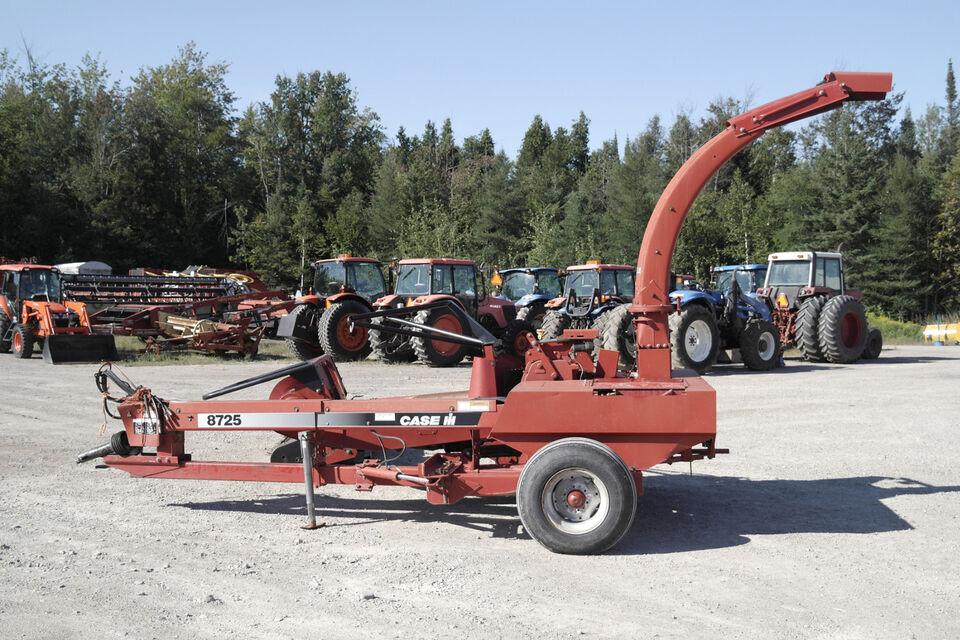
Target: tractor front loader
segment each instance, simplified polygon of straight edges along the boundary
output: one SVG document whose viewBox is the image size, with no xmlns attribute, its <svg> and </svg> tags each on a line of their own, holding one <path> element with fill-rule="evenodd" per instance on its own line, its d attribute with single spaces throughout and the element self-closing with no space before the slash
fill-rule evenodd
<svg viewBox="0 0 960 640">
<path fill-rule="evenodd" d="M 86 306 L 82 303 L 63 299 L 60 272 L 52 266 L 13 263 L 0 266 L 1 288 L 0 299 L 0 352 L 12 351 L 15 357 L 24 359 L 32 357 L 35 346 L 41 345 L 43 361 L 53 364 L 114 360 L 118 358 L 113 335 L 93 334 Z"/>
<path fill-rule="evenodd" d="M 467 348 L 473 356 L 470 388 L 456 392 L 370 399 L 350 399 L 334 362 L 326 356 L 226 387 L 195 401 L 165 401 L 148 389 L 123 383 L 115 396 L 105 386 L 119 377 L 104 367 L 98 377 L 98 401 L 114 402 L 123 427 L 109 442 L 80 455 L 77 462 L 102 457 L 104 464 L 137 477 L 305 483 L 308 528 L 316 527 L 314 487 L 342 483 L 365 493 L 376 487 L 398 486 L 419 489 L 430 504 L 452 504 L 467 496 L 514 495 L 524 532 L 554 553 L 598 554 L 612 547 L 630 531 L 642 492 L 644 471 L 658 464 L 709 459 L 725 451 L 716 446 L 716 392 L 693 372 L 672 371 L 669 317 L 674 308 L 669 299 L 671 257 L 685 217 L 705 184 L 726 161 L 768 130 L 839 107 L 844 101 L 882 99 L 892 86 L 892 74 L 831 72 L 820 84 L 732 118 L 724 130 L 698 149 L 667 185 L 651 215 L 639 250 L 633 299 L 628 308 L 636 338 L 636 359 L 630 371 L 621 371 L 619 351 L 601 348 L 593 357 L 597 329 L 569 329 L 553 340 L 539 340 L 529 330 L 510 341 L 496 336 L 456 305 L 406 309 L 415 314 L 443 310 L 464 323 L 458 333 L 404 319 L 404 304 L 353 317 L 357 326 L 380 324 L 378 331 L 426 339 L 425 333 Z M 268 438 L 279 432 L 291 439 L 268 460 L 245 462 L 195 460 L 186 447 L 187 434 L 261 430 Z M 267 400 L 222 399 L 225 394 L 266 382 L 275 382 Z M 397 465 L 392 461 L 406 448 L 432 451 L 419 464 Z M 373 451 L 380 455 L 358 455 L 358 451 Z"/>
</svg>

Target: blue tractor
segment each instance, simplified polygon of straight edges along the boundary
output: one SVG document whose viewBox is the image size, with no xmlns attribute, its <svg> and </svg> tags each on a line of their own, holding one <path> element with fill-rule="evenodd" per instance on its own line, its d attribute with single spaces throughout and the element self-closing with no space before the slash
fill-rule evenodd
<svg viewBox="0 0 960 640">
<path fill-rule="evenodd" d="M 547 311 L 546 306 L 547 302 L 560 296 L 562 291 L 562 283 L 557 269 L 548 267 L 521 267 L 497 271 L 490 282 L 499 287 L 500 295 L 513 301 L 517 309 L 517 319 L 526 320 L 533 326 L 534 330 L 540 329 Z"/>
<path fill-rule="evenodd" d="M 751 370 L 764 371 L 777 366 L 781 359 L 779 333 L 773 322 L 769 307 L 755 297 L 757 288 L 763 286 L 767 265 L 759 264 L 717 266 L 712 270 L 713 280 L 711 289 L 706 289 L 687 280 L 680 281 L 669 295 L 677 310 L 670 317 L 671 340 L 674 367 L 692 369 L 700 373 L 707 371 L 717 361 L 720 350 L 738 350 L 743 364 Z"/>
</svg>

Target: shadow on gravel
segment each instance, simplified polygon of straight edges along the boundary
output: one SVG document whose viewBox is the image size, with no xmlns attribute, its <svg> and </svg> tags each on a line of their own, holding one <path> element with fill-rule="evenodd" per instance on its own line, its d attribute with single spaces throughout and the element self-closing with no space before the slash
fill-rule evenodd
<svg viewBox="0 0 960 640">
<path fill-rule="evenodd" d="M 898 496 L 960 492 L 960 486 L 933 486 L 909 479 L 874 476 L 815 480 L 757 480 L 720 476 L 692 476 L 652 472 L 646 477 L 645 494 L 640 500 L 634 527 L 610 553 L 625 555 L 671 553 L 738 546 L 750 542 L 750 536 L 801 533 L 877 533 L 908 530 L 914 528 L 881 501 Z M 317 517 L 346 519 L 352 522 L 328 522 L 326 526 L 354 526 L 387 521 L 419 523 L 443 522 L 490 534 L 494 538 L 524 538 L 513 498 L 468 498 L 452 506 L 431 505 L 422 500 L 391 500 L 356 498 L 324 495 L 321 490 L 317 497 Z M 305 518 L 304 497 L 296 493 L 261 499 L 172 504 L 167 506 L 201 510 L 290 515 Z"/>
<path fill-rule="evenodd" d="M 634 528 L 611 553 L 628 554 L 657 554 L 729 547 L 749 543 L 750 536 L 801 533 L 877 533 L 908 530 L 914 528 L 881 501 L 899 496 L 960 492 L 960 486 L 933 486 L 910 479 L 874 476 L 812 480 L 752 480 L 744 478 L 650 473 L 645 482 L 645 495 L 640 501 Z"/>
<path fill-rule="evenodd" d="M 747 375 L 773 375 L 795 373 L 827 369 L 832 367 L 823 365 L 797 361 L 793 362 L 788 360 L 786 365 L 766 371 L 753 371 L 740 364 L 723 364 L 715 366 L 706 373 L 705 377 L 725 376 L 734 375 L 738 376 Z"/>
</svg>

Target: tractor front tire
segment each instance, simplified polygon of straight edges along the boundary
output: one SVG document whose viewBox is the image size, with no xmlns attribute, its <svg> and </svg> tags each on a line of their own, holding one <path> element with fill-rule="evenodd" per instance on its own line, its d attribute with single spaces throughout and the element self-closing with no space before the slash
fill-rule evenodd
<svg viewBox="0 0 960 640">
<path fill-rule="evenodd" d="M 619 352 L 620 368 L 631 369 L 636 362 L 637 352 L 635 327 L 632 315 L 629 311 L 628 305 L 624 304 L 609 311 L 601 316 L 603 320 L 598 327 L 599 348 Z"/>
<path fill-rule="evenodd" d="M 539 332 L 540 339 L 545 341 L 558 339 L 562 335 L 563 331 L 570 327 L 571 321 L 569 316 L 557 310 L 551 310 L 546 313 Z"/>
<path fill-rule="evenodd" d="M 795 321 L 795 342 L 805 361 L 820 362 L 824 361 L 824 355 L 819 343 L 819 323 L 822 310 L 827 301 L 822 295 L 806 299 L 800 306 Z"/>
<path fill-rule="evenodd" d="M 856 361 L 862 355 L 867 340 L 868 328 L 864 308 L 859 301 L 849 295 L 839 295 L 828 300 L 820 313 L 818 337 L 821 351 L 826 359 L 832 363 L 848 363 Z"/>
<path fill-rule="evenodd" d="M 285 342 L 289 353 L 300 360 L 307 361 L 320 356 L 324 354 L 323 348 L 318 344 L 310 343 L 302 340 L 291 338 L 286 338 Z M 309 325 L 316 328 L 319 322 L 318 314 L 321 312 L 315 306 L 308 304 L 302 304 L 295 307 L 290 311 L 290 315 L 301 316 L 299 315 L 306 315 Z"/>
<path fill-rule="evenodd" d="M 524 358 L 524 354 L 530 346 L 529 337 L 531 336 L 536 337 L 536 333 L 531 323 L 523 319 L 518 318 L 507 323 L 499 339 L 500 343 L 500 352 L 509 354 L 519 358 Z"/>
<path fill-rule="evenodd" d="M 33 332 L 30 327 L 18 324 L 13 327 L 13 334 L 11 342 L 13 354 L 16 358 L 23 359 L 29 359 L 33 355 L 35 339 Z"/>
<path fill-rule="evenodd" d="M 517 320 L 525 320 L 530 323 L 535 331 L 542 327 L 547 311 L 542 303 L 522 307 L 517 311 Z"/>
<path fill-rule="evenodd" d="M 691 369 L 701 374 L 710 369 L 716 360 L 719 348 L 719 332 L 716 319 L 710 310 L 698 304 L 693 304 L 669 316 L 672 360 L 674 369 Z"/>
<path fill-rule="evenodd" d="M 414 337 L 411 342 L 418 361 L 429 366 L 438 367 L 450 367 L 459 364 L 467 354 L 466 345 L 445 342 L 441 337 L 434 338 Z M 449 332 L 463 334 L 465 330 L 459 318 L 454 314 L 441 308 L 419 311 L 414 319 L 416 323 L 431 327 L 435 327 Z"/>
<path fill-rule="evenodd" d="M 775 325 L 771 322 L 757 318 L 748 322 L 740 337 L 740 352 L 743 363 L 748 369 L 755 371 L 767 371 L 777 366 L 781 356 L 778 331 Z"/>
<path fill-rule="evenodd" d="M 368 335 L 370 346 L 375 357 L 382 362 L 390 363 L 411 362 L 414 358 L 413 350 L 408 338 L 399 334 L 383 332 L 370 328 Z M 379 317 L 371 320 L 372 325 L 382 325 L 383 319 Z"/>
<path fill-rule="evenodd" d="M 0 310 L 0 353 L 8 353 L 11 349 L 11 340 L 8 334 L 11 324 L 10 319 Z"/>
<path fill-rule="evenodd" d="M 551 551 L 566 554 L 596 554 L 604 552 L 619 542 L 631 527 L 637 507 L 637 494 L 633 475 L 620 457 L 606 445 L 592 439 L 573 437 L 553 441 L 535 452 L 523 467 L 517 486 L 517 503 L 519 515 L 525 531 L 536 541 Z"/>
<path fill-rule="evenodd" d="M 879 358 L 883 347 L 883 340 L 881 331 L 876 328 L 871 328 L 869 331 L 866 343 L 861 358 L 871 360 Z"/>
<path fill-rule="evenodd" d="M 354 361 L 366 359 L 372 351 L 368 337 L 368 332 L 366 328 L 355 326 L 351 329 L 350 322 L 351 316 L 370 312 L 366 306 L 355 300 L 347 300 L 332 305 L 324 311 L 319 323 L 318 332 L 319 343 L 324 352 L 329 355 L 336 361 Z"/>
</svg>

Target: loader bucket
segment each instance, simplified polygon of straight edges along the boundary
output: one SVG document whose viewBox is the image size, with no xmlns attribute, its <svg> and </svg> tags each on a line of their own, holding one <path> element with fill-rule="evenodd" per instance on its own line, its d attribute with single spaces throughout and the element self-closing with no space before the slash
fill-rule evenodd
<svg viewBox="0 0 960 640">
<path fill-rule="evenodd" d="M 117 360 L 118 356 L 113 335 L 100 335 L 88 334 L 86 335 L 55 335 L 47 336 L 44 340 L 42 355 L 44 361 L 50 364 L 76 363 L 87 362 L 98 362 L 106 360 Z"/>
</svg>

